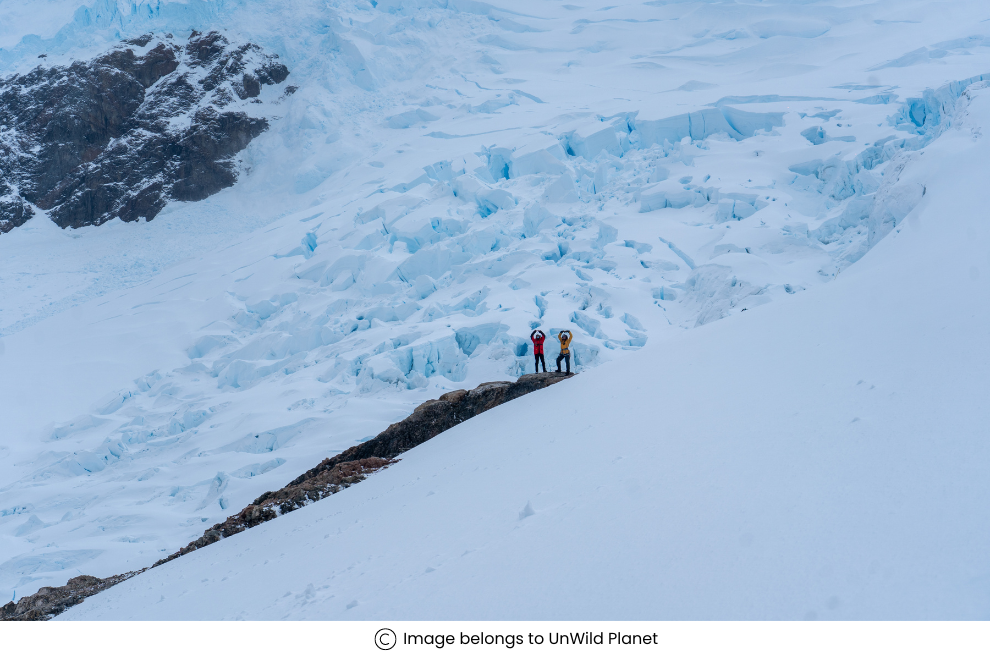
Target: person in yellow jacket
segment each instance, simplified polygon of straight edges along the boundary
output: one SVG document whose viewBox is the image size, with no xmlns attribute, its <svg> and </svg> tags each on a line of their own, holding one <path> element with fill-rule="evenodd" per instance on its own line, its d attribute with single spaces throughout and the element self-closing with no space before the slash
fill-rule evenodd
<svg viewBox="0 0 990 660">
<path fill-rule="evenodd" d="M 571 330 L 563 330 L 558 335 L 558 339 L 560 343 L 560 353 L 556 360 L 556 372 L 561 372 L 561 362 L 564 361 L 566 366 L 566 373 L 570 375 L 570 355 L 569 346 L 573 337 Z"/>
</svg>

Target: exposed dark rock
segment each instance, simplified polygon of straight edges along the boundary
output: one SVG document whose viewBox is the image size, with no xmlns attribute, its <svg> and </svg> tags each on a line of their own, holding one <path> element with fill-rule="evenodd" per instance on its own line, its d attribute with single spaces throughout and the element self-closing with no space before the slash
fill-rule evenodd
<svg viewBox="0 0 990 660">
<path fill-rule="evenodd" d="M 156 566 L 314 502 L 364 480 L 367 476 L 392 464 L 398 455 L 479 414 L 506 402 L 571 377 L 573 374 L 551 373 L 525 374 L 515 382 L 503 381 L 484 383 L 471 390 L 459 390 L 442 395 L 439 400 L 430 400 L 417 407 L 409 417 L 392 425 L 373 439 L 355 446 L 331 458 L 326 459 L 279 490 L 262 494 L 250 505 L 237 514 L 210 528 L 198 539 L 171 555 L 157 562 Z"/>
<path fill-rule="evenodd" d="M 102 579 L 91 576 L 78 576 L 69 580 L 65 587 L 43 587 L 31 596 L 22 597 L 16 604 L 12 601 L 0 608 L 0 621 L 29 621 L 48 620 L 60 614 L 67 609 L 83 601 L 84 599 L 143 572 L 148 569 L 139 570 Z"/>
<path fill-rule="evenodd" d="M 242 99 L 250 98 L 254 98 L 260 95 L 261 89 L 261 83 L 257 77 L 249 73 L 245 73 L 242 80 L 242 84 L 240 87 L 240 95 Z"/>
<path fill-rule="evenodd" d="M 153 567 L 157 566 L 250 528 L 328 496 L 362 481 L 368 476 L 392 464 L 394 460 L 373 457 L 336 464 L 332 469 L 323 471 L 313 478 L 302 483 L 273 492 L 268 492 L 237 514 L 210 528 L 198 539 L 165 558 L 155 563 Z"/>
<path fill-rule="evenodd" d="M 281 84 L 289 74 L 287 68 L 255 44 L 232 46 L 222 34 L 213 31 L 205 35 L 195 33 L 185 45 L 176 43 L 169 34 L 160 38 L 148 33 L 90 61 L 49 68 L 40 66 L 28 73 L 0 80 L 0 234 L 24 223 L 33 213 L 31 203 L 42 209 L 61 227 L 96 226 L 119 216 L 124 221 L 154 218 L 170 200 L 198 201 L 234 184 L 237 172 L 234 156 L 269 126 L 258 105 L 224 110 L 238 99 L 258 101 L 263 86 Z"/>
<path fill-rule="evenodd" d="M 149 33 L 129 40 L 125 40 L 124 43 L 127 44 L 142 47 L 146 46 L 154 37 L 153 33 Z"/>
<path fill-rule="evenodd" d="M 417 407 L 409 417 L 392 425 L 373 439 L 353 447 L 332 458 L 328 458 L 290 483 L 286 488 L 297 486 L 342 463 L 371 457 L 392 458 L 481 413 L 511 400 L 571 377 L 564 373 L 550 372 L 524 375 L 515 382 L 501 381 L 482 384 L 471 390 L 458 390 L 444 394 L 437 400 L 430 400 Z"/>
<path fill-rule="evenodd" d="M 396 462 L 398 455 L 481 413 L 519 397 L 569 378 L 574 374 L 550 373 L 525 374 L 515 382 L 503 381 L 484 383 L 471 390 L 458 390 L 421 404 L 405 419 L 391 425 L 376 437 L 323 461 L 279 490 L 266 492 L 237 514 L 205 531 L 202 536 L 176 552 L 153 564 L 153 568 L 201 548 L 324 498 L 362 481 L 372 474 Z M 65 587 L 57 588 L 44 587 L 32 596 L 20 599 L 16 605 L 12 601 L 0 610 L 0 620 L 42 620 L 51 618 L 93 594 L 147 570 L 144 569 L 100 580 L 87 575 L 75 578 Z"/>
<path fill-rule="evenodd" d="M 15 194 L 14 190 L 0 178 L 0 235 L 24 223 L 34 215 L 33 209 L 19 195 Z"/>
<path fill-rule="evenodd" d="M 201 63 L 208 63 L 222 55 L 228 42 L 223 36 L 216 32 L 210 32 L 204 36 L 193 30 L 185 49 L 186 53 L 191 56 L 197 61 Z"/>
<path fill-rule="evenodd" d="M 286 66 L 276 61 L 269 61 L 254 71 L 263 85 L 269 85 L 273 86 L 284 82 L 290 73 Z"/>
</svg>

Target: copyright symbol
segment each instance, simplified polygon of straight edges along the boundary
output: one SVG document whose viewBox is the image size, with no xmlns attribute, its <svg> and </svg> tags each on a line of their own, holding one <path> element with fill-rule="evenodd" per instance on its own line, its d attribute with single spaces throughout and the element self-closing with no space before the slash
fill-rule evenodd
<svg viewBox="0 0 990 660">
<path fill-rule="evenodd" d="M 382 650 L 388 650 L 393 649 L 397 642 L 397 637 L 392 629 L 384 628 L 377 631 L 375 635 L 375 643 L 378 648 Z"/>
</svg>

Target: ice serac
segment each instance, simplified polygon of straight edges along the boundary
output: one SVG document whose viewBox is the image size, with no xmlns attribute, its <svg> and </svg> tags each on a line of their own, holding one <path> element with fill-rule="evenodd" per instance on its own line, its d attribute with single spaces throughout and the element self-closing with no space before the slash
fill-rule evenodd
<svg viewBox="0 0 990 660">
<path fill-rule="evenodd" d="M 414 617 L 438 619 L 917 620 L 985 619 L 990 536 L 987 425 L 990 308 L 986 305 L 990 239 L 981 197 L 968 194 L 983 182 L 990 143 L 972 133 L 990 119 L 990 95 L 982 89 L 956 127 L 929 145 L 897 185 L 926 180 L 926 199 L 899 228 L 829 285 L 687 332 L 555 387 L 497 408 L 403 454 L 403 460 L 361 486 L 127 581 L 64 613 L 65 619 L 391 619 Z M 707 297 L 714 288 L 732 286 L 731 272 L 699 263 L 688 297 Z"/>
<path fill-rule="evenodd" d="M 126 41 L 99 57 L 65 66 L 44 67 L 0 81 L 0 124 L 6 128 L 0 136 L 0 233 L 21 225 L 34 214 L 31 204 L 46 211 L 61 228 L 102 224 L 117 217 L 123 220 L 153 219 L 170 200 L 199 201 L 235 183 L 238 174 L 234 157 L 268 127 L 268 105 L 262 98 L 263 87 L 280 85 L 289 74 L 287 67 L 252 43 L 233 45 L 219 32 L 195 33 L 186 41 L 148 35 Z"/>
<path fill-rule="evenodd" d="M 641 146 L 647 146 L 667 142 L 674 144 L 685 138 L 693 140 L 702 140 L 713 135 L 723 133 L 736 140 L 752 137 L 758 131 L 770 131 L 777 127 L 783 126 L 783 113 L 777 112 L 755 113 L 736 109 L 730 106 L 723 106 L 716 108 L 706 108 L 698 111 L 660 119 L 636 118 L 631 122 L 635 132 L 639 135 Z"/>
<path fill-rule="evenodd" d="M 969 100 L 988 93 L 975 75 L 990 70 L 990 42 L 965 38 L 984 11 L 975 0 L 959 0 L 950 18 L 934 11 L 924 26 L 874 20 L 900 3 L 735 3 L 730 16 L 701 0 L 545 9 L 534 15 L 516 2 L 404 0 L 352 3 L 311 0 L 89 0 L 70 27 L 38 11 L 11 30 L 11 2 L 0 2 L 0 93 L 9 77 L 87 66 L 118 51 L 100 70 L 136 94 L 134 103 L 162 113 L 173 134 L 204 126 L 189 143 L 211 137 L 226 112 L 271 126 L 230 159 L 238 183 L 199 203 L 170 203 L 154 220 L 61 230 L 48 217 L 69 217 L 79 195 L 92 195 L 100 222 L 120 207 L 152 210 L 165 199 L 207 193 L 194 185 L 224 171 L 176 175 L 155 146 L 160 134 L 133 132 L 122 113 L 111 139 L 57 177 L 65 198 L 46 210 L 16 169 L 0 165 L 5 227 L 31 220 L 0 237 L 0 400 L 5 432 L 0 438 L 0 594 L 23 594 L 83 574 L 108 576 L 152 564 L 304 471 L 404 418 L 427 398 L 532 371 L 531 329 L 544 327 L 551 366 L 559 329 L 574 330 L 572 366 L 596 372 L 532 398 L 536 401 L 599 377 L 598 367 L 643 347 L 665 347 L 681 333 L 705 333 L 778 300 L 799 300 L 874 250 L 902 240 L 933 197 L 928 164 L 942 139 L 986 140 L 966 119 Z M 143 149 L 167 196 L 157 197 L 139 162 L 112 186 L 99 179 Z M 522 435 L 545 419 L 561 424 L 571 408 L 537 410 L 513 427 Z M 509 506 L 509 521 L 531 500 L 529 524 L 549 518 L 536 493 L 527 493 Z M 924 46 L 926 58 L 871 75 L 868 68 Z M 440 439 L 411 452 L 371 482 L 392 479 Z M 265 53 L 278 53 L 292 75 L 264 71 Z M 666 426 L 671 402 L 658 397 L 646 407 Z M 18 144 L 23 128 L 0 123 L 3 144 Z M 365 483 L 320 505 L 334 507 L 375 485 Z M 357 475 L 347 468 L 316 485 L 328 489 Z M 30 161 L 49 152 L 32 150 L 3 153 Z M 65 155 L 81 159 L 68 140 Z"/>
</svg>

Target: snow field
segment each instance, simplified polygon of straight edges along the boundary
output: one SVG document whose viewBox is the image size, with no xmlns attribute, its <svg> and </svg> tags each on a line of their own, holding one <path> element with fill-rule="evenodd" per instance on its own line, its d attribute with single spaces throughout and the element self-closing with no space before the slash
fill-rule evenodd
<svg viewBox="0 0 990 660">
<path fill-rule="evenodd" d="M 39 49 L 53 62 L 100 51 L 118 38 L 147 32 L 221 28 L 280 54 L 298 91 L 283 102 L 284 116 L 246 151 L 239 185 L 198 204 L 171 204 L 154 222 L 58 232 L 41 216 L 1 238 L 0 395 L 9 404 L 7 440 L 0 441 L 0 589 L 27 591 L 83 573 L 107 575 L 150 565 L 267 491 L 407 415 L 418 403 L 448 391 L 530 370 L 529 332 L 536 323 L 548 331 L 551 365 L 557 329 L 573 328 L 576 368 L 600 370 L 629 350 L 654 349 L 701 325 L 834 286 L 926 197 L 931 152 L 964 118 L 976 77 L 990 69 L 987 46 L 971 34 L 979 3 L 956 3 L 933 12 L 929 3 L 881 3 L 867 7 L 674 4 L 560 6 L 554 3 L 330 3 L 170 3 L 124 12 L 102 1 L 46 41 L 27 39 L 0 54 L 8 72 L 35 65 Z M 772 616 L 796 617 L 821 606 L 795 601 Z M 655 401 L 692 410 L 693 399 L 666 393 Z"/>
<path fill-rule="evenodd" d="M 990 316 L 983 301 L 990 264 L 990 239 L 979 198 L 964 194 L 980 181 L 989 146 L 972 132 L 990 119 L 990 95 L 974 90 L 964 119 L 925 149 L 915 175 L 927 181 L 928 194 L 904 224 L 832 284 L 677 336 L 600 366 L 590 373 L 500 407 L 404 454 L 402 461 L 353 489 L 162 566 L 88 600 L 62 618 L 211 619 L 979 619 L 987 617 L 986 471 L 990 458 L 984 439 L 990 356 L 985 339 Z"/>
</svg>

